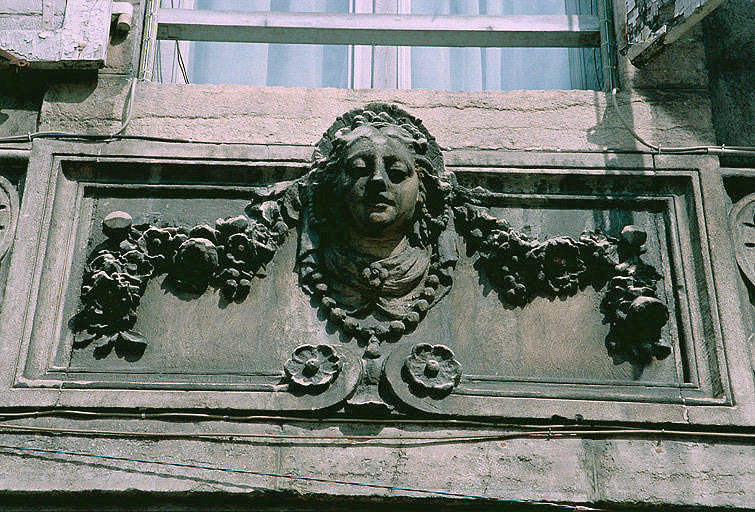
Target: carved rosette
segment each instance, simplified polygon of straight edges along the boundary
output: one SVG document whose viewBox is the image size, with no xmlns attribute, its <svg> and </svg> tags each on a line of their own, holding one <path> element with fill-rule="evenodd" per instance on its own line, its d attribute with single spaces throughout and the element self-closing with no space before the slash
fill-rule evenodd
<svg viewBox="0 0 755 512">
<path fill-rule="evenodd" d="M 414 345 L 411 353 L 404 362 L 404 368 L 409 384 L 422 392 L 431 393 L 448 393 L 459 384 L 462 373 L 461 365 L 454 357 L 453 351 L 444 345 L 434 345 L 423 343 Z"/>
<path fill-rule="evenodd" d="M 296 348 L 291 357 L 284 365 L 285 376 L 291 386 L 302 389 L 315 391 L 326 388 L 336 379 L 342 368 L 342 363 L 341 359 L 333 347 L 323 344 L 315 345 L 305 344 Z"/>
</svg>

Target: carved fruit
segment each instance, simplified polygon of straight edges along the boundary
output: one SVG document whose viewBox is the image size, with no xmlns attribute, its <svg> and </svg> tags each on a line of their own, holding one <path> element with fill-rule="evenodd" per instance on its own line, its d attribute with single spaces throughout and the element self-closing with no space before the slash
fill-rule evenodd
<svg viewBox="0 0 755 512">
<path fill-rule="evenodd" d="M 621 236 L 621 240 L 628 245 L 632 247 L 640 247 L 645 244 L 647 237 L 647 233 L 636 225 L 627 225 L 622 229 Z"/>
<path fill-rule="evenodd" d="M 181 244 L 178 249 L 174 261 L 176 268 L 175 274 L 179 282 L 186 285 L 196 291 L 202 291 L 207 287 L 210 277 L 214 274 L 218 267 L 218 254 L 216 246 L 209 240 L 201 238 L 190 238 Z"/>
<path fill-rule="evenodd" d="M 133 220 L 130 214 L 122 211 L 114 211 L 105 216 L 102 225 L 103 233 L 109 238 L 121 240 L 127 237 L 132 225 Z"/>
</svg>

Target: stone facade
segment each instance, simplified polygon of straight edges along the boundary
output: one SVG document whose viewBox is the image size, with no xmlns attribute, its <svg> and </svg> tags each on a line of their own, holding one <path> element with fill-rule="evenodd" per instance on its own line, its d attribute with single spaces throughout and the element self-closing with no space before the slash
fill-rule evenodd
<svg viewBox="0 0 755 512">
<path fill-rule="evenodd" d="M 524 507 L 546 502 L 604 507 L 751 508 L 755 497 L 755 388 L 751 343 L 753 304 L 751 234 L 755 186 L 750 170 L 722 167 L 714 156 L 648 153 L 624 128 L 607 94 L 594 91 L 449 92 L 413 90 L 348 90 L 137 83 L 127 134 L 143 139 L 18 141 L 0 146 L 0 223 L 13 235 L 0 238 L 0 417 L 0 465 L 0 494 L 13 509 L 73 509 L 78 506 L 191 509 L 464 506 Z M 306 251 L 313 239 L 341 240 L 304 221 L 329 155 L 339 163 L 350 143 L 333 141 L 371 125 L 369 162 L 395 162 L 398 139 L 413 148 L 407 169 L 426 157 L 421 206 L 436 186 L 445 199 L 429 209 L 442 225 L 432 237 L 407 235 L 410 246 L 428 255 L 414 288 L 402 289 L 372 324 L 349 301 L 350 288 L 335 285 L 363 255 L 336 250 L 328 273 L 318 278 Z M 17 135 L 37 130 L 106 135 L 119 129 L 139 53 L 142 4 L 135 0 L 133 31 L 112 41 L 106 67 L 97 72 L 9 72 L 0 90 L 0 135 Z M 641 69 L 620 56 L 618 107 L 641 137 L 665 147 L 726 143 L 719 72 L 711 89 L 701 26 Z M 424 257 L 403 248 L 380 258 L 402 281 Z M 367 264 L 360 298 L 392 277 Z M 130 280 L 137 306 L 121 311 L 116 280 Z M 616 5 L 617 34 L 625 34 L 623 5 Z M 380 246 L 386 227 L 375 232 L 362 235 Z M 744 120 L 738 144 L 751 144 Z M 509 244 L 522 239 L 522 258 Z M 160 254 L 177 266 L 160 268 Z M 607 302 L 610 289 L 622 296 Z"/>
</svg>

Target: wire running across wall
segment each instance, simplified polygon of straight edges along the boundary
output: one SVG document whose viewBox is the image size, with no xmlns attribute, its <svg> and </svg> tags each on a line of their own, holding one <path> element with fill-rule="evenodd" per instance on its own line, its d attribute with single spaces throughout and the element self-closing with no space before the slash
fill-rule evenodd
<svg viewBox="0 0 755 512">
<path fill-rule="evenodd" d="M 532 507 L 540 507 L 553 510 L 564 510 L 594 512 L 607 512 L 608 509 L 572 504 L 543 501 L 531 501 L 494 497 L 477 494 L 397 486 L 337 479 L 329 479 L 311 476 L 293 475 L 267 471 L 259 471 L 196 463 L 190 463 L 98 454 L 76 451 L 14 445 L 0 444 L 0 450 L 64 455 L 113 461 L 136 463 L 142 465 L 152 465 L 188 469 L 195 469 L 218 472 L 276 478 L 300 481 L 340 485 L 394 491 L 399 491 L 418 494 L 470 499 L 499 504 L 525 505 Z"/>
</svg>

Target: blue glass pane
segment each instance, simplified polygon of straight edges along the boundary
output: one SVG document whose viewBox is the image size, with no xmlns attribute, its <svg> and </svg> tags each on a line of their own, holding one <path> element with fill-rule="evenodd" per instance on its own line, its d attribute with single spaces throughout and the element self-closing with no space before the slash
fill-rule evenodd
<svg viewBox="0 0 755 512">
<path fill-rule="evenodd" d="M 314 45 L 246 43 L 192 42 L 184 52 L 185 66 L 190 83 L 234 84 L 305 87 L 330 87 L 343 88 L 348 87 L 348 47 L 343 45 Z M 349 13 L 349 0 L 196 0 L 195 9 L 280 12 Z M 161 41 L 161 49 L 165 48 L 164 53 L 170 52 L 171 48 Z M 167 60 L 162 58 L 162 64 Z"/>
<path fill-rule="evenodd" d="M 534 15 L 585 14 L 597 14 L 597 2 L 602 0 L 411 0 L 411 14 L 476 15 L 496 15 L 511 14 Z"/>
<path fill-rule="evenodd" d="M 546 89 L 600 89 L 600 50 L 591 48 L 446 48 L 412 47 L 411 52 L 411 88 L 419 88 L 472 91 L 491 90 Z M 540 15 L 595 14 L 596 0 L 411 0 L 412 14 L 453 15 Z"/>
<path fill-rule="evenodd" d="M 226 10 L 252 12 L 303 12 L 326 13 L 330 12 L 345 13 L 349 13 L 349 0 L 197 0 L 194 9 L 217 10 Z"/>
</svg>

